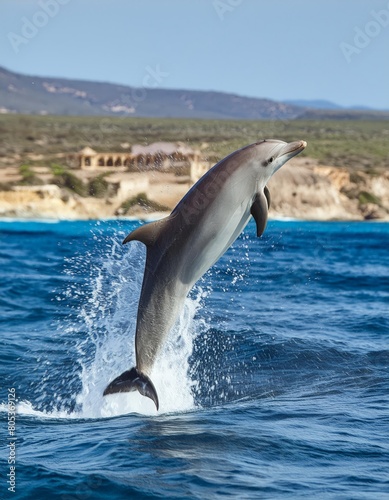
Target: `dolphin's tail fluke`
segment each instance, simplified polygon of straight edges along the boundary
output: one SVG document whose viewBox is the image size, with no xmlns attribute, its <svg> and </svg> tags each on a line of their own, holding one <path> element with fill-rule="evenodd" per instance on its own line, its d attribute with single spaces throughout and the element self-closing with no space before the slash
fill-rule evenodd
<svg viewBox="0 0 389 500">
<path fill-rule="evenodd" d="M 106 388 L 103 394 L 105 396 L 111 394 L 123 392 L 129 392 L 137 390 L 143 395 L 153 400 L 158 411 L 159 407 L 159 403 L 156 390 L 152 382 L 149 377 L 142 373 L 135 367 L 130 370 L 126 371 L 112 381 Z"/>
</svg>

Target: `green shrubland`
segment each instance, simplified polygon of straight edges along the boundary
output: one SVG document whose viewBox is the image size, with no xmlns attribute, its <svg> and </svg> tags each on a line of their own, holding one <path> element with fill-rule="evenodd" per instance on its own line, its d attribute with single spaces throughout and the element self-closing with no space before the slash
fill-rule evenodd
<svg viewBox="0 0 389 500">
<path fill-rule="evenodd" d="M 366 171 L 387 167 L 389 163 L 389 120 L 319 120 L 251 121 L 133 118 L 65 116 L 0 115 L 0 143 L 2 156 L 20 155 L 22 160 L 30 154 L 44 154 L 45 158 L 40 164 L 52 161 L 49 156 L 61 153 L 74 153 L 87 145 L 98 151 L 123 151 L 122 144 L 146 144 L 156 141 L 181 141 L 196 148 L 201 147 L 204 155 L 216 160 L 245 145 L 266 138 L 275 138 L 287 141 L 303 139 L 308 142 L 308 147 L 303 154 L 314 158 L 323 163 L 351 169 L 362 169 Z"/>
</svg>

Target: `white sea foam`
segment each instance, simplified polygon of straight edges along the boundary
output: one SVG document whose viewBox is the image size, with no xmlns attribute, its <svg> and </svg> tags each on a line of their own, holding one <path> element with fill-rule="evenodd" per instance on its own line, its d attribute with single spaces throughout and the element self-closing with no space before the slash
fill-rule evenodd
<svg viewBox="0 0 389 500">
<path fill-rule="evenodd" d="M 57 224 L 61 222 L 61 219 L 51 218 L 22 218 L 4 217 L 0 217 L 0 222 L 13 223 L 17 222 L 18 223 L 30 223 L 49 224 Z"/>
<path fill-rule="evenodd" d="M 91 367 L 84 369 L 83 374 L 83 391 L 78 397 L 78 401 L 82 406 L 82 417 L 109 417 L 132 412 L 149 415 L 156 415 L 157 413 L 154 403 L 137 392 L 116 394 L 105 397 L 101 396 L 105 387 L 109 381 L 131 367 L 135 365 L 132 346 L 131 351 L 122 349 L 122 339 L 116 338 L 99 346 Z M 193 320 L 197 304 L 194 300 L 187 299 L 184 309 L 151 373 L 151 378 L 156 388 L 159 397 L 160 405 L 159 413 L 187 411 L 195 407 L 191 390 L 192 382 L 188 376 L 189 364 L 188 360 L 192 352 L 192 344 L 194 335 Z"/>
</svg>

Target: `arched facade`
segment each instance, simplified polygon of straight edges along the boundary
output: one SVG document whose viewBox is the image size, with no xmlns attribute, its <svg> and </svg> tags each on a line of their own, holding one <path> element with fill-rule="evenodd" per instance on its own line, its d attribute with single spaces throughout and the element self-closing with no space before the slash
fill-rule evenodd
<svg viewBox="0 0 389 500">
<path fill-rule="evenodd" d="M 177 175 L 188 175 L 194 182 L 208 170 L 210 165 L 202 159 L 199 152 L 191 149 L 184 144 L 178 143 L 154 143 L 147 146 L 138 145 L 134 145 L 131 152 L 122 153 L 116 152 L 97 152 L 88 146 L 78 153 L 79 168 L 84 169 L 97 170 L 105 168 L 120 169 L 121 171 L 144 172 L 152 170 L 175 173 Z"/>
</svg>

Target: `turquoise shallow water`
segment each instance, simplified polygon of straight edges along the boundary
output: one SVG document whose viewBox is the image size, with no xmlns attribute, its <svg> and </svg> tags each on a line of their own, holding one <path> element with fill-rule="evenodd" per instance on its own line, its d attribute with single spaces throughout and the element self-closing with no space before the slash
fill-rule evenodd
<svg viewBox="0 0 389 500">
<path fill-rule="evenodd" d="M 351 223 L 270 222 L 263 238 L 256 239 L 252 224 L 213 269 L 196 285 L 152 375 L 162 403 L 158 415 L 146 399 L 133 394 L 102 398 L 102 390 L 111 379 L 132 365 L 136 307 L 143 273 L 144 249 L 138 242 L 122 247 L 120 241 L 138 223 L 125 221 L 52 223 L 0 222 L 1 461 L 0 498 L 53 499 L 194 498 L 284 498 L 389 499 L 389 223 Z M 14 390 L 17 398 L 15 435 L 10 439 L 7 424 L 7 397 Z M 16 494 L 8 491 L 7 475 L 12 441 L 16 448 Z"/>
</svg>

